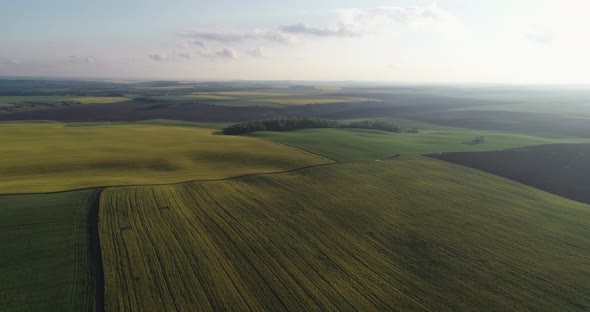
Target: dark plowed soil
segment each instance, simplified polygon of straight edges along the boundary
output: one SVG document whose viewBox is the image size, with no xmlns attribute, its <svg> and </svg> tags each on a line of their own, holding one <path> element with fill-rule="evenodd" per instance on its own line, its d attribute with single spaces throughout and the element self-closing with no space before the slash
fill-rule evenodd
<svg viewBox="0 0 590 312">
<path fill-rule="evenodd" d="M 115 122 L 134 121 L 153 119 L 170 119 L 200 122 L 236 122 L 256 120 L 277 117 L 279 109 L 260 107 L 227 107 L 193 103 L 187 104 L 173 104 L 130 102 L 102 104 L 92 104 L 63 108 L 47 109 L 0 115 L 0 121 L 19 120 L 49 120 L 65 122 L 78 122 L 111 121 Z"/>
<path fill-rule="evenodd" d="M 482 104 L 476 101 L 466 101 L 441 97 L 414 97 L 401 95 L 384 98 L 382 102 L 336 103 L 329 104 L 290 106 L 283 108 L 276 108 L 256 106 L 250 107 L 230 107 L 211 105 L 203 103 L 184 103 L 148 102 L 134 101 L 106 104 L 91 104 L 68 107 L 42 109 L 4 114 L 0 115 L 0 121 L 31 120 L 49 120 L 67 122 L 111 121 L 115 122 L 134 121 L 153 119 L 171 119 L 200 122 L 239 122 L 268 119 L 278 117 L 316 117 L 332 119 L 372 118 L 381 117 L 399 117 L 408 114 L 415 114 L 431 112 L 436 112 L 468 105 Z"/>
<path fill-rule="evenodd" d="M 571 199 L 590 204 L 590 144 L 551 144 L 503 151 L 481 152 L 465 152 L 428 155 L 430 157 L 477 169 L 500 176 L 552 193 Z"/>
</svg>

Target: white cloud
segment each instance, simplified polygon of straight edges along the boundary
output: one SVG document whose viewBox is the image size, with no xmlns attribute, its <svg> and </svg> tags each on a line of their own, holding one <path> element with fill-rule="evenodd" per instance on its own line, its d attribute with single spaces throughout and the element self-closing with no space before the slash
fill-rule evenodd
<svg viewBox="0 0 590 312">
<path fill-rule="evenodd" d="M 249 50 L 248 49 L 248 54 L 253 57 L 262 58 L 267 58 L 268 56 L 266 55 L 264 47 L 260 46 L 257 47 Z"/>
<path fill-rule="evenodd" d="M 250 31 L 220 31 L 194 30 L 178 33 L 178 37 L 195 39 L 194 44 L 203 47 L 206 42 L 222 43 L 223 44 L 250 41 L 261 43 L 273 43 L 290 44 L 295 43 L 306 37 L 339 37 L 343 38 L 350 37 L 358 37 L 398 30 L 403 27 L 415 30 L 422 29 L 440 29 L 456 22 L 455 18 L 447 11 L 435 5 L 423 7 L 380 7 L 368 9 L 351 8 L 338 10 L 334 27 L 316 27 L 301 23 L 290 25 L 255 29 Z"/>
<path fill-rule="evenodd" d="M 283 43 L 291 43 L 293 40 L 293 36 L 286 33 L 275 27 L 276 28 L 271 28 L 255 29 L 251 31 L 210 31 L 196 30 L 179 33 L 177 34 L 179 37 L 197 39 L 193 43 L 198 46 L 204 47 L 206 45 L 203 41 L 207 42 L 224 43 L 235 43 L 245 41 L 272 42 Z"/>
<path fill-rule="evenodd" d="M 533 42 L 548 45 L 552 43 L 553 39 L 553 35 L 550 31 L 542 29 L 538 27 L 535 27 L 525 34 L 525 38 Z"/>
<path fill-rule="evenodd" d="M 338 11 L 339 21 L 338 33 L 348 35 L 361 36 L 369 34 L 374 34 L 396 29 L 403 26 L 408 27 L 415 30 L 420 29 L 436 29 L 456 22 L 455 18 L 450 13 L 434 4 L 433 5 L 424 7 L 380 7 L 369 9 L 360 9 L 356 8 L 342 9 Z"/>
<path fill-rule="evenodd" d="M 239 58 L 237 53 L 234 49 L 228 48 L 223 48 L 222 50 L 216 51 L 204 50 L 199 52 L 199 54 L 203 57 L 209 58 L 212 59 L 235 59 Z"/>
<path fill-rule="evenodd" d="M 68 59 L 69 62 L 73 64 L 91 64 L 96 62 L 96 60 L 94 57 L 90 56 L 69 56 Z"/>
</svg>

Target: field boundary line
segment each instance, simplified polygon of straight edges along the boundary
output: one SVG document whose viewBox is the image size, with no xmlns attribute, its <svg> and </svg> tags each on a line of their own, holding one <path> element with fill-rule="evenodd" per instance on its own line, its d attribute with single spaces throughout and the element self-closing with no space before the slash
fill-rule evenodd
<svg viewBox="0 0 590 312">
<path fill-rule="evenodd" d="M 105 185 L 73 189 L 59 191 L 41 192 L 7 193 L 0 193 L 0 197 L 5 196 L 29 195 L 42 194 L 56 194 L 81 191 L 90 190 L 103 190 L 107 188 L 136 187 L 164 186 L 179 185 L 190 183 L 209 182 L 228 181 L 255 176 L 259 176 L 281 174 L 296 172 L 319 167 L 339 165 L 355 163 L 371 163 L 377 161 L 385 161 L 398 158 L 401 156 L 397 153 L 396 155 L 376 160 L 358 160 L 337 162 L 333 162 L 304 166 L 286 170 L 270 172 L 262 172 L 245 174 L 231 177 L 214 179 L 199 179 L 167 183 L 141 184 L 115 185 Z"/>
<path fill-rule="evenodd" d="M 88 217 L 88 237 L 89 243 L 88 248 L 91 265 L 90 270 L 94 271 L 95 283 L 94 303 L 96 312 L 105 312 L 104 296 L 105 292 L 104 271 L 103 267 L 102 250 L 100 241 L 99 218 L 100 202 L 104 188 L 96 188 L 96 193 L 92 196 L 96 197 L 92 201 Z"/>
<path fill-rule="evenodd" d="M 269 140 L 266 141 L 272 142 L 279 145 L 284 146 L 288 148 L 294 149 L 303 153 L 320 158 L 328 160 L 335 163 L 340 163 L 342 162 L 335 159 L 334 159 L 315 153 L 312 152 L 302 148 L 293 146 L 285 143 Z"/>
</svg>

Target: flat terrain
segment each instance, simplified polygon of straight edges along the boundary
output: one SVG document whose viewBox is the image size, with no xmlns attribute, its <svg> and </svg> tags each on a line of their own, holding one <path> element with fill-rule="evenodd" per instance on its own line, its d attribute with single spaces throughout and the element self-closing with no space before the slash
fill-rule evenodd
<svg viewBox="0 0 590 312">
<path fill-rule="evenodd" d="M 164 101 L 168 101 L 189 102 L 197 100 L 203 100 L 209 104 L 234 107 L 258 106 L 273 107 L 282 107 L 292 105 L 321 104 L 334 103 L 347 103 L 380 101 L 376 99 L 347 96 L 343 96 L 336 93 L 328 93 L 317 90 L 300 91 L 286 90 L 258 90 L 256 91 L 242 91 L 198 92 L 182 95 L 151 96 L 149 99 Z"/>
<path fill-rule="evenodd" d="M 0 196 L 0 311 L 95 311 L 95 272 L 91 257 L 89 243 L 89 229 L 90 209 L 97 195 L 95 190 L 53 194 Z"/>
<path fill-rule="evenodd" d="M 114 185 L 160 184 L 205 179 L 218 179 L 248 174 L 280 171 L 328 162 L 326 159 L 271 142 L 244 137 L 221 136 L 212 133 L 216 130 L 173 126 L 147 125 L 128 125 L 85 127 L 68 127 L 55 123 L 1 123 L 0 128 L 0 141 L 2 145 L 2 156 L 0 160 L 0 189 L 2 193 L 46 192 Z"/>
<path fill-rule="evenodd" d="M 111 103 L 127 101 L 130 99 L 123 97 L 100 97 L 78 96 L 0 96 L 0 104 L 11 104 L 28 103 L 41 103 L 64 102 L 68 102 L 85 104 L 100 103 Z"/>
<path fill-rule="evenodd" d="M 128 102 L 105 104 L 91 104 L 66 107 L 26 111 L 0 115 L 0 121 L 35 120 L 49 120 L 67 122 L 94 122 L 98 121 L 119 122 L 137 121 L 153 119 L 168 119 L 201 122 L 237 122 L 271 118 L 279 116 L 280 109 L 265 107 L 229 107 L 199 103 L 139 102 Z"/>
<path fill-rule="evenodd" d="M 588 247 L 590 207 L 478 171 L 423 157 L 404 157 L 386 161 L 342 164 L 312 168 L 290 173 L 248 177 L 229 181 L 205 182 L 171 186 L 108 188 L 102 194 L 99 225 L 105 269 L 105 301 L 107 311 L 222 310 L 351 310 L 374 311 L 396 310 L 427 311 L 587 311 L 590 307 L 590 251 Z"/>
<path fill-rule="evenodd" d="M 554 144 L 499 151 L 450 153 L 430 155 L 431 157 L 466 166 L 504 177 L 562 196 L 590 204 L 590 144 Z"/>
<path fill-rule="evenodd" d="M 275 141 L 309 151 L 338 161 L 367 160 L 383 159 L 397 154 L 410 155 L 462 151 L 474 151 L 497 150 L 542 144 L 566 142 L 587 142 L 587 139 L 557 139 L 495 131 L 482 131 L 454 128 L 435 130 L 422 130 L 418 133 L 393 133 L 381 131 L 348 129 L 309 129 L 286 132 L 258 132 L 247 134 L 251 137 Z M 479 144 L 471 144 L 475 136 L 485 136 L 485 143 Z"/>
<path fill-rule="evenodd" d="M 79 96 L 61 96 L 49 95 L 47 96 L 0 96 L 0 114 L 4 114 L 37 110 L 49 109 L 74 106 L 84 104 L 113 103 L 129 101 L 129 98 L 121 97 L 101 97 Z"/>
</svg>

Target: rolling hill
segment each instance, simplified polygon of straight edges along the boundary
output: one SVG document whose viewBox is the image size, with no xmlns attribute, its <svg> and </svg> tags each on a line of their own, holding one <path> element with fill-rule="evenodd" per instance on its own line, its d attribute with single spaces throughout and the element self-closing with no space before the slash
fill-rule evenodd
<svg viewBox="0 0 590 312">
<path fill-rule="evenodd" d="M 101 196 L 99 226 L 103 251 L 106 309 L 120 311 L 211 310 L 355 310 L 372 311 L 395 310 L 430 311 L 470 310 L 503 311 L 584 311 L 590 309 L 590 250 L 588 246 L 590 207 L 507 180 L 474 170 L 423 157 L 403 157 L 392 160 L 338 164 L 279 174 L 246 177 L 227 181 L 191 183 L 169 186 L 108 188 Z"/>
</svg>

